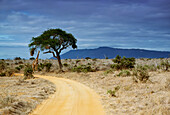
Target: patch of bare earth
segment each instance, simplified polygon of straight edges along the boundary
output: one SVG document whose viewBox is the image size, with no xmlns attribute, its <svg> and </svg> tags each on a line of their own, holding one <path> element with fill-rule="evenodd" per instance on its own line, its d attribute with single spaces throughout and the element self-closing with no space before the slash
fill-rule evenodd
<svg viewBox="0 0 170 115">
<path fill-rule="evenodd" d="M 54 84 L 46 80 L 38 78 L 26 80 L 21 80 L 24 78 L 20 77 L 0 77 L 0 115 L 9 115 L 7 114 L 14 115 L 25 115 L 31 112 L 36 106 L 42 102 L 42 100 L 46 99 L 49 95 L 54 93 L 56 89 Z"/>
<path fill-rule="evenodd" d="M 80 82 L 93 89 L 101 96 L 101 100 L 106 112 L 108 115 L 121 114 L 132 115 L 136 114 L 145 115 L 169 115 L 170 113 L 170 72 L 161 72 L 163 73 L 154 72 L 150 73 L 150 79 L 151 80 L 146 83 L 135 83 L 132 79 L 132 77 L 115 77 L 115 74 L 107 74 L 107 75 L 102 71 L 98 72 L 84 73 L 76 73 L 70 72 L 57 74 L 57 75 L 53 73 L 50 74 L 57 77 L 62 77 L 74 80 Z M 120 89 L 116 92 L 116 97 L 112 97 L 108 94 L 107 93 L 108 90 L 112 90 L 119 85 Z"/>
</svg>

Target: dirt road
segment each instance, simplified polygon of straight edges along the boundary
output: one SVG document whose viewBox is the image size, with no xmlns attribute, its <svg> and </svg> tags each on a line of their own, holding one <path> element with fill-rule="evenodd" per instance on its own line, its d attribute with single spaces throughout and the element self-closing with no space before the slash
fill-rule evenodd
<svg viewBox="0 0 170 115">
<path fill-rule="evenodd" d="M 92 90 L 84 85 L 75 81 L 70 80 L 62 78 L 59 78 L 48 76 L 35 75 L 35 77 L 43 78 L 52 82 L 56 85 L 56 90 L 55 94 L 54 94 L 46 100 L 34 110 L 31 114 L 32 115 L 103 115 L 105 114 L 101 104 L 99 100 L 100 100 L 99 96 Z"/>
</svg>

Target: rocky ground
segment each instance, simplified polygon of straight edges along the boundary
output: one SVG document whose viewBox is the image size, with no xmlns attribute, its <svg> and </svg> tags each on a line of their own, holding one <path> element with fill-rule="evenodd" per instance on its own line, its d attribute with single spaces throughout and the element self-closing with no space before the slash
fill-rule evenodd
<svg viewBox="0 0 170 115">
<path fill-rule="evenodd" d="M 42 100 L 46 99 L 49 95 L 54 93 L 56 89 L 54 84 L 46 80 L 38 78 L 33 79 L 25 80 L 24 81 L 22 77 L 0 77 L 0 115 L 14 115 L 26 115 L 32 111 L 36 106 L 42 102 Z"/>
</svg>

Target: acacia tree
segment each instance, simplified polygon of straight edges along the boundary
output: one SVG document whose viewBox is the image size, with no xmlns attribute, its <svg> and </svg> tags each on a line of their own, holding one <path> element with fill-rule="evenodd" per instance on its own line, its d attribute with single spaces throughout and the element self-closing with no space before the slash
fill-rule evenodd
<svg viewBox="0 0 170 115">
<path fill-rule="evenodd" d="M 70 46 L 74 49 L 77 48 L 77 44 L 76 46 L 77 41 L 74 36 L 70 33 L 68 33 L 60 29 L 48 29 L 50 30 L 44 31 L 41 35 L 37 37 L 33 37 L 30 44 L 29 45 L 30 49 L 30 53 L 32 57 L 34 55 L 34 51 L 38 48 L 40 48 L 41 51 L 44 51 L 43 54 L 49 53 L 53 54 L 53 57 L 57 58 L 60 70 L 62 69 L 62 65 L 60 55 L 61 51 L 65 49 Z"/>
</svg>

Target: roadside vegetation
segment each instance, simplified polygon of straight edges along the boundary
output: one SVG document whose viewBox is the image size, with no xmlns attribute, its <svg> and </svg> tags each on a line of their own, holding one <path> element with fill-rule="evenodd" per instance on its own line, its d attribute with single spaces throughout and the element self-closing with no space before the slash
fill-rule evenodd
<svg viewBox="0 0 170 115">
<path fill-rule="evenodd" d="M 143 98 L 139 91 L 139 90 L 146 95 L 152 96 L 155 101 L 158 94 L 157 92 L 161 93 L 161 91 L 165 94 L 164 98 L 166 98 L 169 85 L 167 85 L 169 79 L 168 77 L 164 78 L 163 74 L 167 75 L 170 69 L 170 58 L 164 59 L 139 59 L 122 57 L 118 55 L 113 59 L 108 59 L 106 56 L 106 59 L 99 59 L 87 57 L 84 59 L 66 59 L 60 60 L 63 66 L 62 68 L 63 72 L 59 73 L 60 67 L 57 60 L 45 60 L 39 59 L 37 69 L 35 72 L 32 68 L 32 62 L 36 59 L 32 57 L 28 60 L 23 59 L 17 56 L 14 60 L 0 60 L 0 79 L 10 77 L 8 78 L 13 78 L 14 73 L 23 73 L 25 77 L 18 79 L 15 85 L 22 86 L 22 84 L 26 84 L 28 80 L 34 80 L 34 73 L 38 74 L 47 75 L 52 75 L 60 77 L 64 77 L 75 80 L 80 80 L 79 82 L 85 83 L 89 83 L 91 88 L 95 88 L 97 93 L 104 97 L 103 101 L 107 103 L 113 103 L 110 105 L 105 104 L 110 108 L 117 108 L 114 103 L 120 105 L 122 104 L 118 102 L 126 103 L 123 99 L 127 98 L 131 96 L 135 99 Z M 5 98 L 3 93 L 3 97 L 0 101 L 2 104 L 0 107 L 1 108 L 10 106 L 18 102 L 13 96 L 9 95 Z M 154 77 L 161 73 L 162 77 Z M 150 99 L 148 105 L 153 104 Z M 28 103 L 24 103 L 24 107 L 26 107 Z M 33 85 L 35 82 L 28 82 Z M 160 104 L 165 108 L 164 104 Z M 137 107 L 135 110 L 139 110 Z M 122 105 L 123 107 L 126 105 Z"/>
</svg>

